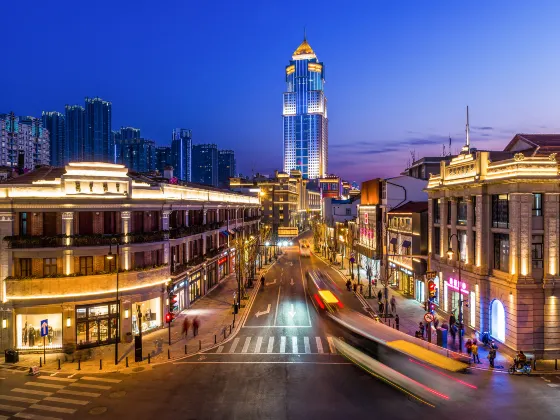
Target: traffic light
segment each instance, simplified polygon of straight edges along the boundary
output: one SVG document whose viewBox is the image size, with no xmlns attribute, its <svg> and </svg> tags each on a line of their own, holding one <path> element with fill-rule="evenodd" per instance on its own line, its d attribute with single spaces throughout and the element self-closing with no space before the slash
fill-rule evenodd
<svg viewBox="0 0 560 420">
<path fill-rule="evenodd" d="M 174 321 L 175 315 L 173 313 L 169 312 L 168 312 L 165 317 L 165 322 L 169 324 Z"/>
<path fill-rule="evenodd" d="M 169 299 L 169 312 L 172 313 L 176 312 L 178 309 L 178 299 L 176 294 L 172 292 L 171 292 L 168 297 Z"/>
<path fill-rule="evenodd" d="M 430 280 L 428 283 L 429 295 L 430 298 L 433 298 L 435 295 L 436 290 L 436 286 L 435 282 Z"/>
</svg>

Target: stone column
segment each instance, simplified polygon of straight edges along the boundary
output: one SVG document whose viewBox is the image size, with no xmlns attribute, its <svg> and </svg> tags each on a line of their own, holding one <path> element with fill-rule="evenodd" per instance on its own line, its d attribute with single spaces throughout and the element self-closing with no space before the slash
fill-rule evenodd
<svg viewBox="0 0 560 420">
<path fill-rule="evenodd" d="M 185 212 L 185 216 L 184 225 L 188 227 L 189 225 L 189 209 L 186 209 Z"/>
<path fill-rule="evenodd" d="M 189 261 L 190 257 L 189 258 L 190 246 L 190 241 L 187 239 L 185 242 L 185 248 L 186 252 L 185 263 L 187 263 Z"/>
<path fill-rule="evenodd" d="M 447 251 L 449 245 L 454 251 L 453 260 L 458 261 L 460 260 L 459 245 L 458 237 L 453 235 L 457 235 L 457 198 L 453 197 L 449 199 L 451 203 L 451 235 L 453 238 L 450 245 L 449 244 L 449 237 L 448 240 L 448 244 L 446 249 L 445 247 L 445 251 Z M 447 225 L 447 218 L 445 222 Z"/>
<path fill-rule="evenodd" d="M 207 220 L 207 209 L 203 209 L 202 211 L 203 215 L 203 225 L 205 225 Z"/>
<path fill-rule="evenodd" d="M 123 237 L 123 243 L 128 243 L 130 238 L 126 235 L 130 233 L 130 224 L 131 212 L 129 211 L 122 211 L 121 214 L 121 230 Z"/>
<path fill-rule="evenodd" d="M 162 230 L 169 230 L 169 217 L 171 213 L 171 211 L 169 210 L 163 210 L 162 213 L 162 217 L 161 222 Z"/>
<path fill-rule="evenodd" d="M 511 193 L 509 196 L 509 240 L 510 251 L 509 260 L 509 273 L 519 276 L 520 271 L 520 235 L 521 213 L 521 194 L 515 193 Z"/>
<path fill-rule="evenodd" d="M 206 255 L 207 236 L 207 233 L 203 233 L 202 236 L 203 241 L 202 244 L 202 255 Z"/>
<path fill-rule="evenodd" d="M 447 258 L 446 253 L 449 247 L 448 237 L 447 220 L 447 206 L 448 198 L 440 198 L 440 234 L 441 240 L 440 247 L 441 255 L 445 258 Z"/>
<path fill-rule="evenodd" d="M 7 242 L 2 239 L 6 236 L 12 236 L 13 232 L 12 228 L 13 226 L 14 214 L 10 212 L 2 212 L 0 215 L 0 278 L 2 283 L 7 276 L 11 275 L 13 259 L 10 258 L 10 254 Z M 5 287 L 0 287 L 0 302 L 4 302 L 6 298 L 4 294 Z"/>
<path fill-rule="evenodd" d="M 62 221 L 63 227 L 62 225 L 63 234 L 67 236 L 72 236 L 74 233 L 74 225 L 73 221 L 74 217 L 74 212 L 63 212 L 62 215 Z M 70 247 L 71 243 L 71 238 L 65 238 L 65 245 Z"/>
<path fill-rule="evenodd" d="M 467 206 L 467 257 L 466 264 L 475 264 L 474 257 L 473 259 L 474 253 L 474 249 L 476 245 L 473 242 L 473 229 L 472 231 L 473 226 L 474 214 L 472 204 L 472 199 L 470 196 L 464 198 Z"/>
<path fill-rule="evenodd" d="M 519 252 L 520 258 L 518 271 L 521 276 L 526 276 L 531 277 L 532 273 L 532 257 L 531 253 L 532 245 L 532 216 L 533 194 L 523 194 L 521 197 L 520 210 L 521 214 L 519 219 L 512 222 L 515 223 L 520 223 L 519 230 L 519 245 L 520 249 Z"/>
<path fill-rule="evenodd" d="M 559 225 L 558 221 L 559 217 L 559 194 L 547 194 L 544 195 L 544 267 L 544 278 L 546 279 L 559 275 L 559 250 L 558 246 L 560 237 L 559 234 Z"/>
</svg>

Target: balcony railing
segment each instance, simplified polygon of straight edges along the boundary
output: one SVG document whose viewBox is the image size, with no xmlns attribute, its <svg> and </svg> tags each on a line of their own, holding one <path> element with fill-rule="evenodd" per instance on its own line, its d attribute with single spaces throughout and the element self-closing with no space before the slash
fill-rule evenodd
<svg viewBox="0 0 560 420">
<path fill-rule="evenodd" d="M 258 220 L 262 217 L 258 215 L 256 216 L 248 216 L 244 218 L 245 223 L 246 222 L 250 222 L 253 221 Z"/>
<path fill-rule="evenodd" d="M 208 251 L 204 256 L 197 256 L 185 263 L 180 264 L 176 264 L 171 271 L 171 274 L 175 276 L 191 268 L 201 264 L 208 259 L 214 257 L 218 255 L 226 249 L 225 245 L 217 249 L 212 249 Z"/>
</svg>

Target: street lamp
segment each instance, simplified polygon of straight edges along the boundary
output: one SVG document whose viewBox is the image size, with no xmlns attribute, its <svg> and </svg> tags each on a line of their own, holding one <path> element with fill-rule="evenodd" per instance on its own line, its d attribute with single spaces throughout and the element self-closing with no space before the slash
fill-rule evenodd
<svg viewBox="0 0 560 420">
<path fill-rule="evenodd" d="M 461 290 L 459 290 L 459 299 L 458 303 L 459 309 L 458 315 L 459 327 L 459 351 L 462 352 L 463 343 L 462 342 L 463 320 L 463 303 L 464 303 L 462 295 Z M 457 238 L 457 242 L 459 243 L 459 236 L 455 233 L 449 236 L 448 242 L 448 246 L 447 257 L 451 260 L 454 256 L 454 252 L 451 245 L 453 237 Z M 458 281 L 461 285 L 461 257 L 459 253 L 458 264 Z"/>
<path fill-rule="evenodd" d="M 119 293 L 119 249 L 120 245 L 118 239 L 114 237 L 111 238 L 110 249 L 108 255 L 106 256 L 107 260 L 111 260 L 115 257 L 112 252 L 112 246 L 113 240 L 116 244 L 116 263 L 115 261 L 116 269 L 116 295 L 117 317 L 116 333 L 115 342 L 115 365 L 118 365 L 119 358 L 118 357 L 118 345 L 120 337 L 120 316 Z"/>
</svg>

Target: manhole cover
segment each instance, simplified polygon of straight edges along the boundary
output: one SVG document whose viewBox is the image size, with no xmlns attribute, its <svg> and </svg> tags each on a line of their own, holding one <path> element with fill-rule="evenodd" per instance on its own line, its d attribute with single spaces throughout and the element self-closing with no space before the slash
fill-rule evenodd
<svg viewBox="0 0 560 420">
<path fill-rule="evenodd" d="M 126 395 L 126 391 L 116 391 L 109 394 L 110 398 L 120 398 L 125 396 Z"/>
<path fill-rule="evenodd" d="M 89 414 L 96 415 L 105 414 L 103 413 L 107 412 L 107 407 L 96 407 L 89 410 Z"/>
<path fill-rule="evenodd" d="M 132 371 L 133 372 L 139 372 L 145 370 L 145 368 L 143 367 L 135 367 L 137 368 L 133 368 Z"/>
</svg>

